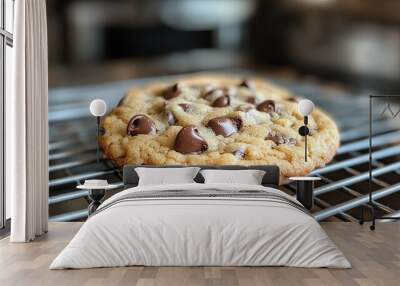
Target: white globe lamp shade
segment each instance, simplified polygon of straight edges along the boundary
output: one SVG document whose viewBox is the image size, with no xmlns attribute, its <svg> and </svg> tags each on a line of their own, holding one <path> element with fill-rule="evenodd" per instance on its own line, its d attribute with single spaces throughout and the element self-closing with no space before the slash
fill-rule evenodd
<svg viewBox="0 0 400 286">
<path fill-rule="evenodd" d="M 298 109 L 299 113 L 303 116 L 309 116 L 312 112 L 314 108 L 314 104 L 311 100 L 305 99 L 301 100 L 300 100 L 298 104 Z"/>
<path fill-rule="evenodd" d="M 90 104 L 90 113 L 94 116 L 99 117 L 104 116 L 107 110 L 107 106 L 104 100 L 98 99 L 94 99 Z"/>
</svg>

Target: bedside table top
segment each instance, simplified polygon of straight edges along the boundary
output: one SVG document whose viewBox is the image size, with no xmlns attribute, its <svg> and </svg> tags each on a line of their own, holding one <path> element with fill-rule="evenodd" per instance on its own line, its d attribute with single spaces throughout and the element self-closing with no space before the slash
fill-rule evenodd
<svg viewBox="0 0 400 286">
<path fill-rule="evenodd" d="M 79 189 L 93 190 L 100 189 L 108 190 L 109 189 L 113 189 L 118 187 L 118 185 L 110 185 L 112 184 L 101 186 L 94 186 L 86 185 L 82 184 L 84 185 L 77 185 L 76 188 Z"/>
<path fill-rule="evenodd" d="M 317 181 L 322 179 L 319 177 L 313 176 L 315 177 L 309 176 L 305 176 L 303 177 L 290 177 L 289 179 L 293 181 Z"/>
</svg>

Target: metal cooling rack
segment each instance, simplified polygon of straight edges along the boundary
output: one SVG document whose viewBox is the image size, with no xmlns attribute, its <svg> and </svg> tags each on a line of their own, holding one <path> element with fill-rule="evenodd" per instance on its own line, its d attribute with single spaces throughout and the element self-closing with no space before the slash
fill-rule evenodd
<svg viewBox="0 0 400 286">
<path fill-rule="evenodd" d="M 88 104 L 92 99 L 103 98 L 110 107 L 115 106 L 124 93 L 134 86 L 155 80 L 155 78 L 127 81 L 93 86 L 52 89 L 49 96 L 50 152 L 49 189 L 50 221 L 66 221 L 83 220 L 88 216 L 87 207 L 87 191 L 74 189 L 76 185 L 86 179 L 93 178 L 104 178 L 120 186 L 116 191 L 123 189 L 121 172 L 103 159 L 100 164 L 96 164 L 96 145 L 95 118 L 89 117 Z M 313 214 L 317 220 L 334 220 L 355 221 L 360 217 L 361 205 L 366 205 L 368 199 L 368 96 L 356 95 L 328 89 L 314 83 L 274 80 L 278 83 L 288 88 L 299 95 L 310 99 L 333 116 L 341 131 L 341 146 L 333 162 L 324 168 L 315 171 L 311 173 L 322 178 L 317 184 L 315 191 L 316 205 Z M 400 144 L 400 121 L 382 117 L 379 113 L 384 103 L 377 103 L 374 107 L 375 112 L 373 127 L 374 163 L 373 198 L 376 202 L 377 217 L 387 216 L 400 217 Z M 293 194 L 295 190 L 294 183 L 281 188 L 285 191 Z M 160 78 L 169 80 L 171 77 Z"/>
</svg>

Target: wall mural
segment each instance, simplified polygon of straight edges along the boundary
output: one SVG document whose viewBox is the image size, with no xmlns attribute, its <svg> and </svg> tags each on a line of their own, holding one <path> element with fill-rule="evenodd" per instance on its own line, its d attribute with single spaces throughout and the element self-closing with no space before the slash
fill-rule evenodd
<svg viewBox="0 0 400 286">
<path fill-rule="evenodd" d="M 61 221 L 86 218 L 87 203 L 82 201 L 87 195 L 86 190 L 76 191 L 76 184 L 83 184 L 85 180 L 98 179 L 106 180 L 116 188 L 106 192 L 106 198 L 123 189 L 122 166 L 131 164 L 164 166 L 169 165 L 278 165 L 281 171 L 280 188 L 293 195 L 297 187 L 293 181 L 287 179 L 292 176 L 316 176 L 323 179 L 315 182 L 315 202 L 322 210 L 314 215 L 321 220 L 336 215 L 344 220 L 360 219 L 361 198 L 348 214 L 343 214 L 356 194 L 362 196 L 366 189 L 362 183 L 367 181 L 365 174 L 368 170 L 368 101 L 365 97 L 347 93 L 341 90 L 325 88 L 321 85 L 306 81 L 301 82 L 284 80 L 273 77 L 260 77 L 238 72 L 229 74 L 200 73 L 183 76 L 155 77 L 87 86 L 51 89 L 49 98 L 50 150 L 50 218 Z M 391 182 L 397 180 L 396 169 L 384 167 L 400 154 L 398 126 L 386 118 L 397 117 L 398 110 L 396 102 L 386 105 L 377 101 L 374 110 L 375 157 L 381 164 L 375 168 L 385 176 L 385 181 Z M 305 138 L 299 134 L 299 129 L 304 123 L 303 115 L 299 113 L 298 101 L 304 98 L 312 100 L 316 107 L 308 119 L 309 136 L 307 136 L 307 162 L 305 162 Z M 107 113 L 102 117 L 98 137 L 96 125 L 97 119 L 90 115 L 89 104 L 95 99 L 101 99 L 107 104 Z M 397 209 L 397 200 L 388 200 L 386 207 Z M 379 211 L 385 212 L 389 209 L 377 204 Z M 338 197 L 345 205 L 335 205 Z M 95 154 L 100 142 L 99 157 Z"/>
</svg>

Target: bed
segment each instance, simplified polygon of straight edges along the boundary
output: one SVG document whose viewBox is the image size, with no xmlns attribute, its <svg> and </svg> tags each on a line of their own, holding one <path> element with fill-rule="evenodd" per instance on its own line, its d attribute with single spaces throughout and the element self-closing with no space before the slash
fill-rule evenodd
<svg viewBox="0 0 400 286">
<path fill-rule="evenodd" d="M 261 185 L 256 185 L 225 183 L 204 183 L 200 172 L 195 178 L 196 183 L 142 186 L 138 186 L 139 178 L 135 166 L 124 166 L 123 178 L 126 189 L 106 200 L 86 222 L 72 240 L 50 265 L 50 269 L 112 267 L 138 265 L 151 266 L 273 266 L 351 268 L 350 264 L 342 253 L 330 239 L 318 223 L 301 204 L 292 197 L 277 189 L 279 182 L 279 169 L 275 166 L 226 166 L 220 167 L 200 166 L 201 169 L 247 170 L 252 169 L 265 171 Z"/>
</svg>

